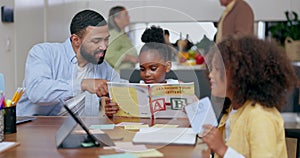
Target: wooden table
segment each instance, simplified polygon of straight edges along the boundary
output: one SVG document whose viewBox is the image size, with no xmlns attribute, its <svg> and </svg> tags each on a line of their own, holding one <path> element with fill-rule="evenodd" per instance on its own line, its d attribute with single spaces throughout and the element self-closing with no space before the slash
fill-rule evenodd
<svg viewBox="0 0 300 158">
<path fill-rule="evenodd" d="M 91 148 L 69 149 L 57 149 L 55 142 L 55 136 L 56 132 L 63 122 L 66 117 L 37 117 L 37 119 L 31 122 L 17 125 L 17 133 L 5 135 L 5 141 L 13 141 L 21 143 L 19 146 L 6 151 L 0 154 L 0 158 L 41 158 L 50 157 L 52 158 L 69 157 L 75 158 L 78 157 L 98 158 L 99 155 L 111 154 L 116 153 L 115 150 L 105 150 L 102 148 Z M 205 148 L 205 144 L 199 143 L 198 142 L 196 146 L 177 145 L 157 146 L 157 149 L 165 155 L 163 156 L 169 158 L 184 157 L 186 158 L 195 156 L 201 158 L 201 149 Z M 105 124 L 124 122 L 130 121 L 135 122 L 143 122 L 147 124 L 152 125 L 156 123 L 160 123 L 177 124 L 181 127 L 189 127 L 188 119 L 158 119 L 154 120 L 148 119 L 116 118 L 112 120 L 107 119 L 103 118 L 85 118 L 84 121 L 88 126 L 92 124 Z M 122 141 L 131 141 L 135 131 L 128 131 L 116 126 L 114 130 L 104 131 L 109 134 L 112 139 L 118 139 L 122 138 Z"/>
</svg>

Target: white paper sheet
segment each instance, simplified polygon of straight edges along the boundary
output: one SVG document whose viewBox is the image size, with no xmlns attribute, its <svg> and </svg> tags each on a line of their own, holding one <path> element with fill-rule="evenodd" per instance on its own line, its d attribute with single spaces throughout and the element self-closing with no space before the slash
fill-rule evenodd
<svg viewBox="0 0 300 158">
<path fill-rule="evenodd" d="M 186 106 L 185 109 L 191 125 L 193 130 L 195 133 L 196 134 L 202 134 L 203 130 L 202 126 L 205 124 L 209 124 L 215 126 L 219 125 L 218 124 L 217 119 L 210 100 L 208 97 L 205 97 L 205 98 Z"/>
</svg>

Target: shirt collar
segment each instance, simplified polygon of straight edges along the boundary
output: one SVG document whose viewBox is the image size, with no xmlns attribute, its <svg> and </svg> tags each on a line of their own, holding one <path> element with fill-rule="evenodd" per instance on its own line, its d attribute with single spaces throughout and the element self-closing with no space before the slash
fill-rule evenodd
<svg viewBox="0 0 300 158">
<path fill-rule="evenodd" d="M 76 64 L 77 64 L 77 61 L 76 54 L 73 48 L 71 43 L 71 39 L 69 38 L 68 37 L 64 43 L 67 54 L 66 53 L 67 57 L 71 63 Z"/>
<path fill-rule="evenodd" d="M 234 0 L 230 2 L 227 6 L 224 12 L 228 12 L 227 13 L 232 10 L 232 7 L 233 9 L 235 2 L 236 4 L 236 0 Z"/>
</svg>

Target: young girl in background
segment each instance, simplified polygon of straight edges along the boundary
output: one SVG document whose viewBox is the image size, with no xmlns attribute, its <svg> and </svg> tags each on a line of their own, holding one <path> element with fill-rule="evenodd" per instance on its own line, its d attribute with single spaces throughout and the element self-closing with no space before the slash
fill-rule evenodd
<svg viewBox="0 0 300 158">
<path fill-rule="evenodd" d="M 149 28 L 145 29 L 145 30 L 142 35 L 141 40 L 145 43 L 143 47 L 142 47 L 139 55 L 140 67 L 140 75 L 142 79 L 139 83 L 145 83 L 149 84 L 156 83 L 179 83 L 178 80 L 170 79 L 165 79 L 167 73 L 171 71 L 172 64 L 171 63 L 171 56 L 174 50 L 174 49 L 165 43 L 164 37 L 164 33 L 163 29 L 157 26 L 152 26 Z"/>
<path fill-rule="evenodd" d="M 171 57 L 170 56 L 172 49 L 166 44 L 154 42 L 150 42 L 145 44 L 144 45 L 141 49 L 139 56 L 140 66 L 140 75 L 142 79 L 140 82 L 141 83 L 151 84 L 156 83 L 179 83 L 178 80 L 170 79 L 165 79 L 167 73 L 171 71 L 172 64 L 170 59 Z"/>
</svg>

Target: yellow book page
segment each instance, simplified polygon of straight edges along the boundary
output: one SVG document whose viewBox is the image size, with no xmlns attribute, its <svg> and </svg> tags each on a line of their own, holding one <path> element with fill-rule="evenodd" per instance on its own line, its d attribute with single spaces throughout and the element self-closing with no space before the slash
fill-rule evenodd
<svg viewBox="0 0 300 158">
<path fill-rule="evenodd" d="M 155 85 L 151 87 L 151 95 L 152 97 L 157 96 L 173 96 L 190 95 L 194 95 L 194 83 L 183 83 L 181 84 L 160 85 Z"/>
<path fill-rule="evenodd" d="M 120 108 L 120 109 L 116 115 L 117 116 L 126 116 L 131 117 L 129 116 L 134 116 L 138 117 L 139 115 L 138 101 L 136 89 L 131 87 L 111 87 L 112 95 L 111 98 L 112 96 L 113 101 L 118 103 Z"/>
</svg>

